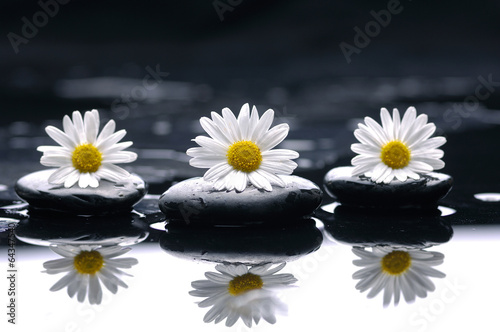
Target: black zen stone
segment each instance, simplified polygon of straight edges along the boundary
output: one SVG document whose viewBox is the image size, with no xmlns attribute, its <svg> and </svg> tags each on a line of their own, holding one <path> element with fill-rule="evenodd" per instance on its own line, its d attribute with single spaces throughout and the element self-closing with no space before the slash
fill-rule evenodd
<svg viewBox="0 0 500 332">
<path fill-rule="evenodd" d="M 354 177 L 351 175 L 353 167 L 339 167 L 331 170 L 327 173 L 324 179 L 324 188 L 329 195 L 345 205 L 352 206 L 382 208 L 435 207 L 440 199 L 446 196 L 452 186 L 453 180 L 451 176 L 442 173 L 432 172 L 421 176 L 419 180 L 407 179 L 404 183 L 395 179 L 390 184 L 376 183 L 364 176 L 358 177 Z"/>
<path fill-rule="evenodd" d="M 134 214 L 109 216 L 93 216 L 89 217 L 71 216 L 53 216 L 53 212 L 50 217 L 37 215 L 21 220 L 17 225 L 16 230 L 16 237 L 23 242 L 35 245 L 43 246 L 56 245 L 98 245 L 105 246 L 120 245 L 125 246 L 137 244 L 145 240 L 149 234 L 149 226 L 138 216 Z"/>
<path fill-rule="evenodd" d="M 237 227 L 233 226 L 225 226 L 201 225 L 197 226 L 182 224 L 175 224 L 169 223 L 166 227 L 167 232 L 162 233 L 159 241 L 161 248 L 173 256 L 190 260 L 207 261 L 222 263 L 228 262 L 233 263 L 258 264 L 270 262 L 278 263 L 291 261 L 315 251 L 320 247 L 323 240 L 322 232 L 315 226 L 315 221 L 311 219 L 304 219 L 300 220 L 291 220 L 287 225 L 253 225 Z"/>
<path fill-rule="evenodd" d="M 269 192 L 250 186 L 240 193 L 234 191 L 215 191 L 212 187 L 212 183 L 199 178 L 188 179 L 171 187 L 160 197 L 159 206 L 162 212 L 170 219 L 182 220 L 187 223 L 194 222 L 217 224 L 234 224 L 257 223 L 265 221 L 272 221 L 279 222 L 290 218 L 295 219 L 311 214 L 320 204 L 322 200 L 322 192 L 318 186 L 312 182 L 303 178 L 295 176 L 282 176 L 286 183 L 284 188 L 273 186 L 273 190 Z"/>
<path fill-rule="evenodd" d="M 437 209 L 403 209 L 394 214 L 394 210 L 351 207 L 341 205 L 335 208 L 334 214 L 318 209 L 315 216 L 323 222 L 325 231 L 331 235 L 336 241 L 357 246 L 385 246 L 415 248 L 424 248 L 448 242 L 453 235 L 453 230 L 447 217 L 441 217 L 441 212 Z"/>
<path fill-rule="evenodd" d="M 26 175 L 17 181 L 15 188 L 18 195 L 29 203 L 31 209 L 45 211 L 54 211 L 77 215 L 103 215 L 123 213 L 131 211 L 134 204 L 140 201 L 147 192 L 147 187 L 144 181 L 136 175 L 132 175 L 119 183 L 114 183 L 107 181 L 101 180 L 98 188 L 81 188 L 76 184 L 70 188 L 66 188 L 62 185 L 53 185 L 48 183 L 48 179 L 54 170 L 45 170 Z"/>
</svg>

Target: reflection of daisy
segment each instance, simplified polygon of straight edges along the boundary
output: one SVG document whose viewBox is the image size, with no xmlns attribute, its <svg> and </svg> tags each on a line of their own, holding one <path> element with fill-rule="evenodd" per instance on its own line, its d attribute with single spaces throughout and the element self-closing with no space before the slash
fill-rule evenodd
<svg viewBox="0 0 500 332">
<path fill-rule="evenodd" d="M 208 298 L 199 303 L 200 307 L 214 306 L 205 314 L 204 321 L 208 323 L 214 321 L 218 323 L 227 318 L 225 326 L 233 326 L 240 317 L 247 326 L 251 328 L 253 320 L 257 325 L 261 318 L 272 324 L 276 322 L 275 312 L 286 312 L 286 305 L 279 300 L 275 292 L 276 289 L 285 287 L 297 281 L 291 274 L 275 274 L 286 265 L 283 263 L 273 268 L 271 263 L 263 265 L 256 266 L 249 268 L 241 264 L 217 265 L 216 269 L 221 273 L 209 272 L 204 273 L 208 280 L 193 281 L 192 286 L 195 290 L 191 291 L 190 295 Z"/>
<path fill-rule="evenodd" d="M 41 146 L 37 149 L 42 152 L 41 164 L 50 167 L 60 167 L 49 177 L 49 182 L 53 184 L 63 184 L 67 189 L 77 183 L 82 188 L 91 187 L 95 188 L 99 186 L 99 180 L 103 179 L 116 182 L 131 175 L 126 171 L 114 163 L 128 163 L 133 161 L 138 157 L 134 152 L 122 151 L 132 145 L 132 142 L 124 142 L 118 143 L 126 134 L 125 130 L 115 131 L 115 123 L 112 119 L 106 124 L 99 135 L 98 134 L 100 120 L 98 110 L 92 110 L 85 113 L 84 120 L 78 111 L 73 112 L 72 120 L 66 115 L 63 119 L 63 126 L 64 132 L 52 126 L 45 127 L 47 134 L 62 146 Z"/>
<path fill-rule="evenodd" d="M 288 124 L 281 124 L 269 129 L 273 121 L 274 111 L 270 109 L 264 113 L 260 119 L 257 110 L 254 105 L 249 116 L 249 104 L 244 104 L 237 118 L 227 107 L 222 110 L 222 116 L 212 111 L 212 119 L 203 116 L 200 120 L 203 129 L 212 137 L 199 136 L 193 140 L 202 147 L 189 148 L 186 153 L 191 157 L 190 166 L 201 168 L 209 168 L 203 178 L 208 181 L 215 181 L 214 186 L 216 190 L 230 190 L 235 189 L 239 192 L 243 191 L 249 182 L 257 188 L 272 191 L 271 183 L 284 187 L 286 183 L 277 175 L 281 174 L 286 175 L 291 174 L 298 164 L 290 160 L 299 157 L 297 152 L 285 149 L 271 150 L 287 136 L 289 129 Z"/>
<path fill-rule="evenodd" d="M 419 173 L 427 173 L 444 167 L 444 162 L 440 159 L 444 155 L 443 150 L 437 149 L 447 141 L 444 137 L 438 137 L 428 138 L 436 131 L 436 126 L 432 123 L 427 123 L 427 115 L 422 114 L 417 117 L 415 107 L 409 107 L 401 120 L 398 110 L 394 108 L 392 119 L 387 109 L 381 108 L 382 127 L 370 117 L 365 117 L 364 124 L 360 123 L 354 133 L 355 137 L 362 143 L 353 144 L 351 148 L 354 152 L 360 154 L 352 159 L 352 165 L 355 167 L 351 175 L 355 176 L 364 174 L 377 183 L 390 183 L 394 177 L 401 181 L 405 181 L 409 177 L 413 179 L 419 179 Z"/>
<path fill-rule="evenodd" d="M 423 298 L 427 296 L 427 292 L 431 292 L 436 289 L 429 277 L 444 278 L 445 274 L 431 267 L 441 264 L 444 258 L 443 254 L 436 252 L 431 252 L 415 249 L 410 250 L 406 249 L 400 249 L 394 250 L 389 247 L 373 247 L 371 251 L 361 248 L 353 247 L 352 252 L 362 259 L 352 261 L 354 265 L 364 267 L 353 274 L 353 279 L 360 279 L 355 288 L 363 292 L 371 288 L 367 296 L 371 298 L 375 297 L 384 288 L 383 302 L 385 306 L 389 305 L 393 296 L 395 305 L 399 304 L 400 294 L 402 292 L 406 302 L 413 302 L 417 296 Z"/>
<path fill-rule="evenodd" d="M 114 294 L 117 292 L 119 286 L 126 288 L 128 287 L 117 275 L 129 275 L 119 269 L 130 268 L 139 262 L 134 258 L 114 258 L 128 252 L 132 248 L 126 248 L 119 246 L 104 247 L 83 245 L 79 246 L 64 245 L 50 247 L 55 252 L 65 258 L 48 261 L 43 264 L 47 274 L 55 274 L 63 272 L 69 272 L 49 289 L 52 291 L 57 291 L 67 286 L 68 295 L 72 297 L 76 294 L 79 302 L 84 302 L 88 290 L 88 299 L 90 304 L 100 304 L 102 300 L 102 292 L 101 283 L 110 291 Z"/>
</svg>

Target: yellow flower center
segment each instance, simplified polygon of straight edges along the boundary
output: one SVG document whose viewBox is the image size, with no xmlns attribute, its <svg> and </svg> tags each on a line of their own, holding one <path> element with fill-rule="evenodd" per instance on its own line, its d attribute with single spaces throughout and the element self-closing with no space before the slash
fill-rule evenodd
<svg viewBox="0 0 500 332">
<path fill-rule="evenodd" d="M 411 155 L 410 149 L 403 142 L 395 140 L 388 143 L 382 146 L 380 158 L 381 158 L 382 162 L 393 169 L 398 169 L 406 167 L 409 164 Z"/>
<path fill-rule="evenodd" d="M 250 141 L 238 141 L 229 146 L 226 156 L 227 156 L 228 164 L 232 166 L 236 170 L 242 171 L 248 173 L 252 172 L 258 169 L 262 161 L 262 157 L 261 152 L 258 146 L 254 143 Z"/>
<path fill-rule="evenodd" d="M 76 169 L 81 173 L 93 173 L 97 171 L 101 165 L 102 161 L 102 154 L 94 145 L 90 144 L 83 144 L 76 147 L 72 155 L 72 163 L 75 169 Z"/>
<path fill-rule="evenodd" d="M 235 277 L 234 279 L 229 282 L 228 290 L 231 295 L 236 296 L 248 291 L 262 288 L 263 282 L 260 276 L 251 273 L 247 273 L 240 276 Z"/>
<path fill-rule="evenodd" d="M 411 258 L 407 251 L 394 251 L 384 256 L 381 262 L 382 271 L 388 274 L 396 276 L 401 274 L 408 270 L 411 265 Z"/>
<path fill-rule="evenodd" d="M 101 254 L 97 251 L 91 250 L 93 251 L 81 251 L 78 255 L 74 257 L 74 267 L 78 273 L 83 274 L 90 274 L 92 275 L 99 271 L 104 266 L 104 260 Z"/>
</svg>

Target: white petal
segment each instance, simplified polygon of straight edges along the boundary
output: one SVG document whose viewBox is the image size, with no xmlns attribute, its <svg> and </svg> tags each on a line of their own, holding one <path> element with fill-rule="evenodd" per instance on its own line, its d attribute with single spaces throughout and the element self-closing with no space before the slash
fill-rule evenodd
<svg viewBox="0 0 500 332">
<path fill-rule="evenodd" d="M 84 126 L 83 119 L 80 112 L 78 111 L 74 111 L 72 115 L 73 123 L 74 127 L 79 139 L 79 144 L 81 144 L 86 143 L 85 130 Z"/>
<path fill-rule="evenodd" d="M 441 146 L 446 143 L 446 139 L 443 137 L 439 136 L 437 137 L 433 137 L 426 140 L 418 144 L 416 144 L 412 147 L 412 151 L 427 150 L 429 150 L 437 148 Z"/>
<path fill-rule="evenodd" d="M 52 126 L 47 126 L 45 130 L 48 135 L 55 141 L 62 146 L 68 149 L 72 150 L 75 146 L 73 140 L 66 134 L 62 131 Z"/>
<path fill-rule="evenodd" d="M 264 113 L 255 126 L 254 130 L 252 134 L 252 141 L 256 142 L 260 141 L 260 139 L 269 129 L 273 121 L 274 117 L 274 112 L 271 108 Z"/>
<path fill-rule="evenodd" d="M 195 142 L 201 146 L 211 150 L 219 154 L 224 154 L 224 156 L 227 152 L 228 147 L 219 142 L 205 136 L 197 136 L 194 140 Z"/>
<path fill-rule="evenodd" d="M 289 130 L 288 124 L 281 124 L 274 127 L 270 130 L 260 137 L 258 141 L 256 141 L 261 151 L 267 151 L 273 148 L 284 140 L 288 134 Z"/>
<path fill-rule="evenodd" d="M 380 149 L 383 144 L 380 144 L 371 134 L 369 130 L 365 125 L 359 124 L 358 126 L 359 128 L 354 131 L 354 135 L 358 141 L 364 144 L 372 147 L 375 149 Z"/>
<path fill-rule="evenodd" d="M 439 149 L 432 149 L 428 150 L 424 149 L 419 149 L 417 150 L 412 150 L 411 153 L 411 158 L 413 159 L 417 159 L 417 161 L 419 157 L 435 159 L 439 159 L 443 157 L 444 155 L 444 151 Z"/>
<path fill-rule="evenodd" d="M 50 289 L 50 291 L 57 291 L 67 286 L 76 276 L 76 272 L 74 270 L 66 275 L 53 285 Z"/>
<path fill-rule="evenodd" d="M 41 157 L 40 162 L 43 165 L 49 167 L 61 167 L 70 166 L 73 164 L 72 163 L 71 159 L 66 156 L 61 156 L 53 155 L 45 156 L 45 155 Z"/>
<path fill-rule="evenodd" d="M 117 182 L 122 180 L 130 176 L 130 173 L 122 168 L 113 164 L 103 164 L 95 174 L 97 176 L 102 179 L 108 180 L 112 182 Z"/>
<path fill-rule="evenodd" d="M 99 185 L 99 178 L 95 173 L 91 173 L 90 176 L 89 186 L 93 188 L 97 188 Z"/>
<path fill-rule="evenodd" d="M 376 121 L 369 117 L 365 117 L 364 121 L 368 128 L 371 130 L 372 136 L 377 142 L 378 144 L 383 145 L 385 141 L 386 142 L 390 140 L 383 129 Z"/>
<path fill-rule="evenodd" d="M 253 105 L 252 109 L 249 122 L 248 137 L 249 139 L 253 139 L 253 134 L 259 122 L 259 117 L 257 109 L 254 104 L 254 107 Z"/>
<path fill-rule="evenodd" d="M 102 300 L 102 289 L 100 285 L 99 280 L 96 275 L 93 275 L 89 276 L 89 303 L 92 304 L 100 304 Z"/>
<path fill-rule="evenodd" d="M 424 163 L 430 166 L 435 170 L 438 170 L 444 168 L 445 164 L 442 160 L 433 158 L 418 157 L 420 158 L 413 158 L 413 161 L 416 161 Z"/>
<path fill-rule="evenodd" d="M 93 110 L 91 111 L 87 111 L 84 116 L 84 125 L 86 137 L 87 142 L 93 144 L 96 142 L 99 126 L 99 116 L 97 110 Z"/>
<path fill-rule="evenodd" d="M 398 140 L 400 139 L 400 128 L 401 122 L 399 112 L 396 107 L 393 110 L 393 128 L 394 132 L 393 135 L 393 139 Z"/>
<path fill-rule="evenodd" d="M 427 123 L 421 130 L 417 132 L 412 133 L 408 138 L 407 140 L 410 150 L 414 147 L 419 143 L 426 140 L 435 132 L 436 128 L 436 126 L 432 123 Z"/>
<path fill-rule="evenodd" d="M 397 179 L 402 182 L 404 182 L 406 181 L 408 176 L 407 175 L 405 171 L 401 169 L 396 169 L 395 171 L 394 169 L 394 174 Z"/>
<path fill-rule="evenodd" d="M 68 174 L 66 179 L 64 182 L 64 186 L 65 188 L 69 188 L 71 187 L 78 182 L 81 174 L 78 170 L 74 169 L 70 174 Z"/>
<path fill-rule="evenodd" d="M 214 157 L 216 156 L 226 160 L 226 153 L 218 153 L 204 147 L 195 147 L 193 148 L 189 148 L 186 152 L 186 154 L 192 157 Z"/>
<path fill-rule="evenodd" d="M 74 149 L 74 146 L 70 149 L 60 146 L 38 146 L 36 150 L 45 153 L 43 154 L 50 155 L 66 155 L 70 157 Z"/>
<path fill-rule="evenodd" d="M 134 161 L 137 159 L 137 155 L 135 152 L 125 151 L 120 151 L 108 155 L 108 154 L 104 155 L 103 158 L 102 162 L 105 163 L 129 163 Z"/>
<path fill-rule="evenodd" d="M 240 128 L 241 138 L 241 140 L 248 140 L 250 139 L 249 132 L 250 127 L 249 108 L 249 104 L 247 103 L 242 106 L 242 107 L 238 116 L 238 124 Z"/>
<path fill-rule="evenodd" d="M 127 142 L 123 142 L 117 143 L 100 151 L 104 154 L 110 154 L 121 151 L 133 145 L 133 142 L 131 141 L 125 141 Z"/>
<path fill-rule="evenodd" d="M 413 107 L 409 107 L 405 113 L 404 115 L 401 123 L 400 134 L 399 140 L 405 142 L 409 134 L 412 133 L 413 127 L 413 125 L 416 119 L 416 109 Z"/>
<path fill-rule="evenodd" d="M 294 166 L 288 165 L 283 162 L 279 162 L 263 160 L 259 168 L 260 169 L 276 174 L 291 174 L 295 168 L 296 168 L 297 164 L 293 162 Z"/>
<path fill-rule="evenodd" d="M 248 182 L 248 177 L 247 173 L 239 171 L 238 171 L 234 177 L 233 177 L 235 189 L 236 191 L 240 192 L 244 191 L 247 186 Z"/>
<path fill-rule="evenodd" d="M 259 189 L 263 189 L 267 191 L 272 191 L 272 187 L 269 181 L 263 176 L 258 172 L 252 172 L 248 174 L 249 179 L 253 186 Z"/>
<path fill-rule="evenodd" d="M 381 150 L 380 152 L 380 148 L 375 148 L 372 146 L 359 143 L 356 143 L 351 145 L 351 150 L 356 153 L 361 154 L 363 154 L 371 156 L 380 156 Z"/>
<path fill-rule="evenodd" d="M 79 187 L 82 188 L 86 188 L 89 186 L 91 179 L 90 174 L 88 173 L 81 173 L 80 176 L 78 183 Z"/>
<path fill-rule="evenodd" d="M 71 166 L 68 166 L 66 167 L 62 167 L 53 172 L 48 179 L 49 183 L 57 184 L 61 184 L 65 182 L 66 179 L 69 175 L 70 174 L 76 170 Z"/>
<path fill-rule="evenodd" d="M 285 187 L 286 185 L 285 181 L 278 175 L 271 173 L 261 169 L 260 169 L 256 171 L 256 172 L 261 175 L 265 178 L 271 182 L 271 184 L 274 184 L 280 187 Z"/>
<path fill-rule="evenodd" d="M 353 157 L 351 161 L 351 164 L 354 166 L 366 164 L 372 164 L 376 163 L 378 164 L 381 160 L 379 156 L 365 155 L 358 155 L 354 157 Z"/>
<path fill-rule="evenodd" d="M 264 160 L 277 161 L 285 159 L 295 159 L 299 157 L 299 153 L 295 151 L 286 149 L 273 149 L 275 150 L 270 150 L 262 152 L 261 154 Z"/>
<path fill-rule="evenodd" d="M 426 163 L 414 160 L 411 160 L 407 167 L 413 171 L 416 172 L 422 173 L 430 172 L 433 170 L 432 166 Z"/>
<path fill-rule="evenodd" d="M 193 167 L 200 168 L 211 168 L 217 165 L 222 163 L 227 164 L 226 160 L 221 158 L 222 157 L 212 157 L 214 158 L 205 157 L 203 158 L 201 157 L 197 158 L 193 158 L 189 160 L 189 164 Z"/>
<path fill-rule="evenodd" d="M 378 163 L 373 170 L 372 179 L 373 180 L 377 182 L 382 182 L 387 175 L 389 168 L 388 166 L 382 163 Z"/>
<path fill-rule="evenodd" d="M 65 115 L 63 118 L 63 129 L 64 131 L 74 143 L 74 147 L 80 144 L 80 139 L 78 134 L 69 116 Z"/>
<path fill-rule="evenodd" d="M 222 111 L 223 117 L 225 121 L 228 130 L 233 142 L 239 141 L 242 140 L 241 136 L 241 132 L 239 127 L 238 122 L 235 116 L 230 109 L 226 107 Z"/>
<path fill-rule="evenodd" d="M 210 136 L 212 138 L 226 145 L 231 145 L 233 142 L 228 138 L 224 132 L 219 129 L 219 125 L 218 127 L 213 121 L 206 117 L 202 117 L 200 120 L 200 123 L 202 127 Z"/>
<path fill-rule="evenodd" d="M 126 130 L 123 130 L 123 129 L 116 132 L 104 139 L 98 139 L 96 143 L 96 147 L 101 151 L 104 151 L 110 148 L 115 144 L 121 140 L 126 134 Z"/>
<path fill-rule="evenodd" d="M 381 118 L 382 126 L 389 140 L 392 140 L 394 136 L 394 132 L 393 123 L 392 119 L 387 109 L 385 108 L 381 108 L 380 116 Z"/>
<path fill-rule="evenodd" d="M 204 174 L 204 178 L 206 181 L 210 181 L 225 177 L 228 174 L 234 169 L 226 162 L 222 162 L 212 167 Z"/>
<path fill-rule="evenodd" d="M 103 141 L 110 137 L 115 131 L 116 127 L 116 124 L 114 120 L 109 120 L 111 121 L 108 121 L 102 130 L 97 139 L 95 144 L 96 146 L 100 146 L 102 142 Z"/>
<path fill-rule="evenodd" d="M 357 176 L 362 175 L 373 170 L 376 165 L 380 163 L 380 161 L 376 161 L 372 163 L 363 163 L 359 165 L 356 166 L 352 171 L 352 176 Z"/>
</svg>

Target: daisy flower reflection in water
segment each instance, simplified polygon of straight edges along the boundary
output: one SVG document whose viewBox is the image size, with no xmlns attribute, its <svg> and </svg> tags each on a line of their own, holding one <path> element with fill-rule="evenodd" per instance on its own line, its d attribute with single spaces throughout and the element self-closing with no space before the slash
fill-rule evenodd
<svg viewBox="0 0 500 332">
<path fill-rule="evenodd" d="M 106 124 L 98 136 L 100 120 L 98 110 L 86 111 L 83 119 L 79 111 L 73 112 L 72 120 L 66 115 L 63 119 L 63 131 L 51 126 L 46 127 L 47 134 L 61 146 L 41 146 L 37 149 L 44 153 L 40 161 L 42 165 L 50 167 L 59 167 L 49 178 L 49 184 L 63 184 L 67 189 L 77 183 L 82 188 L 90 187 L 97 188 L 101 179 L 113 182 L 117 182 L 131 175 L 115 163 L 132 163 L 137 157 L 136 152 L 122 151 L 132 145 L 131 141 L 118 143 L 126 134 L 126 130 L 115 131 L 116 124 L 112 119 Z"/>
<path fill-rule="evenodd" d="M 435 291 L 435 286 L 429 277 L 442 278 L 446 275 L 431 266 L 441 265 L 444 259 L 444 255 L 440 253 L 427 251 L 419 249 L 395 249 L 388 247 L 373 247 L 371 251 L 364 248 L 354 247 L 351 251 L 361 259 L 352 261 L 354 265 L 362 267 L 363 268 L 353 274 L 353 279 L 361 280 L 356 284 L 356 288 L 362 292 L 369 290 L 367 297 L 373 298 L 384 289 L 383 302 L 384 306 L 388 306 L 394 296 L 394 304 L 398 305 L 401 292 L 406 302 L 413 302 L 417 296 L 421 298 L 425 298 L 428 292 Z"/>
<path fill-rule="evenodd" d="M 226 326 L 233 326 L 240 317 L 249 328 L 254 321 L 257 325 L 261 318 L 273 325 L 276 321 L 276 313 L 286 314 L 287 309 L 286 305 L 278 299 L 276 291 L 288 287 L 297 280 L 290 274 L 275 274 L 284 268 L 285 262 L 273 268 L 272 263 L 250 267 L 240 264 L 232 264 L 226 265 L 220 264 L 215 267 L 218 272 L 205 272 L 206 280 L 193 281 L 191 286 L 196 289 L 191 291 L 189 295 L 208 298 L 197 304 L 201 307 L 212 307 L 205 315 L 204 322 L 208 323 L 214 320 L 216 324 L 226 319 Z"/>
<path fill-rule="evenodd" d="M 272 184 L 285 188 L 286 183 L 279 175 L 290 175 L 298 165 L 290 159 L 298 158 L 299 154 L 295 151 L 286 149 L 272 149 L 283 141 L 288 134 L 289 128 L 288 124 L 280 124 L 270 129 L 274 116 L 274 111 L 270 108 L 260 118 L 254 105 L 250 115 L 249 104 L 244 104 L 241 109 L 237 119 L 228 107 L 222 110 L 222 116 L 212 111 L 211 118 L 203 117 L 199 121 L 203 129 L 212 137 L 198 136 L 193 140 L 201 146 L 188 149 L 186 153 L 193 158 L 189 162 L 191 166 L 199 168 L 209 168 L 204 175 L 204 181 L 214 181 L 213 187 L 217 190 L 225 190 L 230 191 L 234 189 L 238 192 L 243 192 L 250 182 L 254 187 L 268 191 L 272 191 Z"/>
<path fill-rule="evenodd" d="M 79 246 L 65 245 L 51 246 L 51 250 L 65 258 L 48 261 L 43 264 L 47 274 L 57 274 L 63 272 L 69 272 L 49 289 L 52 291 L 57 291 L 67 287 L 68 295 L 72 298 L 76 294 L 79 302 L 83 302 L 88 295 L 89 304 L 100 304 L 102 300 L 102 293 L 101 282 L 111 293 L 116 294 L 119 286 L 126 288 L 129 287 L 117 276 L 124 275 L 131 276 L 120 269 L 129 268 L 138 263 L 137 259 L 133 258 L 115 258 L 129 252 L 131 248 L 116 246 L 105 247 L 84 245 Z"/>
<path fill-rule="evenodd" d="M 354 167 L 352 174 L 354 176 L 365 175 L 375 182 L 380 183 L 390 183 L 394 178 L 403 182 L 410 178 L 417 180 L 423 174 L 443 168 L 445 164 L 441 159 L 445 153 L 437 148 L 446 143 L 445 137 L 429 137 L 436 131 L 436 126 L 432 123 L 427 123 L 428 117 L 424 113 L 416 117 L 416 111 L 414 107 L 409 107 L 401 120 L 398 109 L 394 109 L 392 119 L 387 109 L 382 108 L 380 113 L 382 126 L 370 117 L 365 117 L 364 124 L 359 124 L 354 134 L 360 143 L 352 144 L 351 150 L 359 155 L 353 158 L 351 162 Z"/>
</svg>

